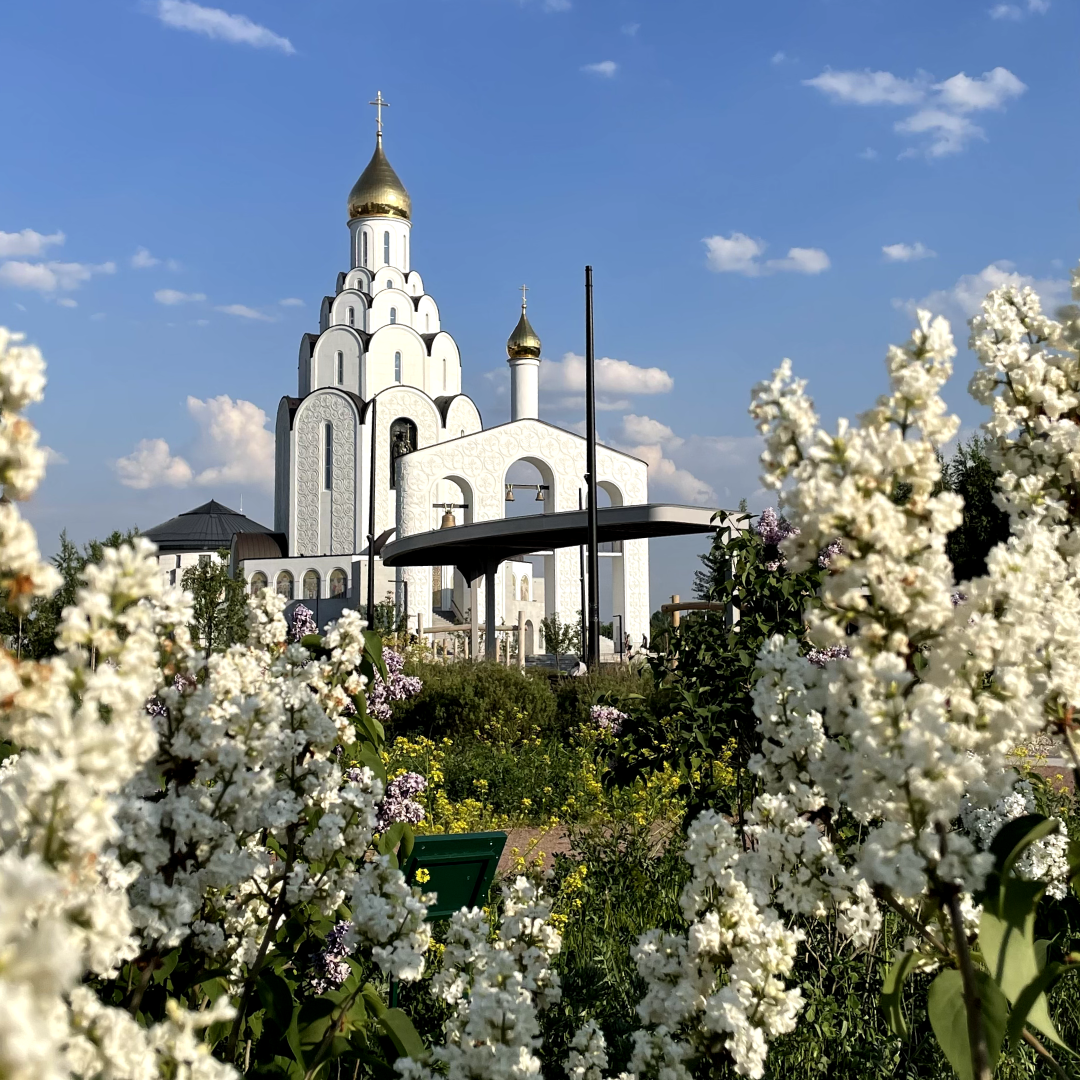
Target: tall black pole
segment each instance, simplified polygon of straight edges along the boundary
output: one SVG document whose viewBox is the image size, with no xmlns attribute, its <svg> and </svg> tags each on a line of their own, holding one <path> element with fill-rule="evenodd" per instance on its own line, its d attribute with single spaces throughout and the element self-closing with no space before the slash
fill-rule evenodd
<svg viewBox="0 0 1080 1080">
<path fill-rule="evenodd" d="M 375 512 L 377 447 L 376 398 L 370 401 L 369 420 L 371 427 L 368 533 L 367 598 L 367 620 L 369 629 L 374 629 L 375 614 L 374 591 L 375 583 L 374 548 L 376 521 Z"/>
<path fill-rule="evenodd" d="M 588 638 L 587 631 L 586 568 L 585 545 L 579 545 L 580 592 L 580 609 L 579 613 L 580 649 L 581 654 L 586 654 Z M 582 492 L 579 487 L 578 498 L 580 510 L 584 508 Z"/>
<path fill-rule="evenodd" d="M 588 597 L 588 638 L 587 661 L 589 668 L 596 669 L 599 665 L 599 585 L 598 562 L 598 518 L 596 458 L 595 376 L 593 329 L 593 279 L 591 266 L 585 267 L 586 313 L 586 470 L 586 482 L 588 497 L 588 564 L 587 575 Z"/>
</svg>

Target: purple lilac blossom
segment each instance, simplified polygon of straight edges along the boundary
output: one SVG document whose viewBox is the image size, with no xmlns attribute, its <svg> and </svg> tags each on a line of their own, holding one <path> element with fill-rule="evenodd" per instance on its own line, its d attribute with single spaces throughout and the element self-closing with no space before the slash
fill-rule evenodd
<svg viewBox="0 0 1080 1080">
<path fill-rule="evenodd" d="M 838 537 L 832 541 L 819 552 L 817 561 L 820 568 L 824 569 L 828 569 L 833 559 L 844 552 L 842 541 Z"/>
<path fill-rule="evenodd" d="M 305 605 L 301 604 L 292 611 L 292 619 L 289 636 L 292 642 L 300 642 L 305 635 L 318 634 L 318 627 L 313 614 Z"/>
<path fill-rule="evenodd" d="M 968 600 L 968 595 L 960 591 L 955 591 L 950 596 L 950 600 L 953 607 L 958 606 L 964 603 Z"/>
<path fill-rule="evenodd" d="M 591 720 L 596 723 L 600 730 L 617 737 L 621 732 L 623 723 L 629 719 L 629 715 L 612 706 L 608 705 L 593 705 L 590 712 Z"/>
<path fill-rule="evenodd" d="M 799 530 L 790 523 L 773 508 L 766 508 L 752 527 L 765 546 L 776 547 L 789 536 L 798 535 Z M 778 558 L 769 560 L 764 563 L 765 570 L 772 572 L 783 568 L 786 564 L 786 559 L 782 555 Z"/>
<path fill-rule="evenodd" d="M 834 645 L 825 649 L 811 648 L 807 654 L 807 660 L 816 666 L 823 668 L 831 661 L 839 659 L 846 659 L 850 657 L 850 651 L 848 647 L 843 645 Z"/>
<path fill-rule="evenodd" d="M 352 950 L 346 943 L 347 936 L 352 927 L 350 921 L 340 921 L 328 932 L 323 951 L 315 955 L 314 961 L 305 978 L 306 987 L 312 993 L 320 995 L 340 987 L 352 972 L 345 960 Z"/>
<path fill-rule="evenodd" d="M 382 721 L 388 721 L 391 717 L 391 703 L 412 697 L 419 693 L 423 686 L 421 678 L 403 675 L 404 658 L 392 649 L 384 648 L 383 657 L 390 680 L 385 682 L 377 670 L 367 688 L 367 710 L 370 715 Z"/>
<path fill-rule="evenodd" d="M 412 772 L 407 772 L 389 782 L 384 798 L 378 809 L 376 828 L 379 832 L 383 832 L 391 825 L 397 822 L 402 822 L 414 826 L 423 821 L 425 814 L 423 806 L 412 798 L 426 789 L 427 781 L 422 775 Z"/>
</svg>

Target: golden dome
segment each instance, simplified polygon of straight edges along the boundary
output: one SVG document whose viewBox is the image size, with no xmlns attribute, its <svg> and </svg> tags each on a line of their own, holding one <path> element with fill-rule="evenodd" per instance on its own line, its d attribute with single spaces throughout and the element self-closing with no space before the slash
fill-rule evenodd
<svg viewBox="0 0 1080 1080">
<path fill-rule="evenodd" d="M 388 161 L 382 147 L 382 135 L 379 131 L 374 153 L 369 163 L 349 193 L 348 202 L 349 221 L 359 217 L 374 216 L 396 217 L 411 220 L 411 201 L 407 191 Z"/>
<path fill-rule="evenodd" d="M 520 319 L 507 342 L 508 359 L 515 359 L 528 358 L 539 359 L 541 354 L 541 341 L 529 322 L 526 313 L 526 306 L 523 300 Z"/>
</svg>

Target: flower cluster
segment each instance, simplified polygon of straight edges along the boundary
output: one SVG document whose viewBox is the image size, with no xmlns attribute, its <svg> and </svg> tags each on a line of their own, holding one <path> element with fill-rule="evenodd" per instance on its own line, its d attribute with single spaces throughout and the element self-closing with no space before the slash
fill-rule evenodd
<svg viewBox="0 0 1080 1080">
<path fill-rule="evenodd" d="M 352 924 L 348 921 L 339 921 L 327 934 L 322 950 L 316 953 L 305 978 L 306 988 L 315 995 L 320 995 L 337 988 L 348 978 L 351 969 L 344 959 L 352 953 L 355 939 L 352 934 Z"/>
<path fill-rule="evenodd" d="M 421 775 L 414 772 L 407 772 L 388 782 L 385 795 L 378 809 L 376 827 L 379 832 L 383 832 L 393 823 L 402 822 L 412 826 L 418 825 L 424 820 L 425 812 L 424 807 L 413 797 L 422 793 L 427 787 L 427 780 Z"/>
<path fill-rule="evenodd" d="M 306 636 L 318 634 L 318 627 L 313 614 L 309 608 L 299 603 L 293 611 L 289 634 L 289 640 L 293 642 L 300 642 Z"/>
<path fill-rule="evenodd" d="M 789 537 L 798 533 L 798 529 L 782 516 L 773 508 L 766 508 L 753 525 L 752 529 L 766 547 L 778 548 L 783 541 Z M 765 569 L 771 572 L 784 568 L 787 560 L 780 554 L 778 557 L 769 559 L 764 563 Z"/>
<path fill-rule="evenodd" d="M 610 705 L 597 704 L 592 706 L 590 712 L 590 718 L 602 732 L 616 737 L 621 733 L 623 724 L 629 719 L 629 715 Z"/>
<path fill-rule="evenodd" d="M 384 679 L 378 671 L 368 689 L 367 706 L 369 714 L 381 721 L 388 721 L 391 717 L 391 704 L 396 701 L 405 700 L 418 694 L 422 688 L 422 681 L 417 677 L 404 675 L 404 657 L 393 649 L 383 648 L 383 657 L 390 679 Z"/>
</svg>

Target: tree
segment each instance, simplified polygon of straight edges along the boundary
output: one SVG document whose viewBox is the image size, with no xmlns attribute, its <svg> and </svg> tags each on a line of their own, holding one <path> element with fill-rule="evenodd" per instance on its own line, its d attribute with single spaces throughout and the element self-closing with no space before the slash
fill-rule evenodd
<svg viewBox="0 0 1080 1080">
<path fill-rule="evenodd" d="M 541 620 L 540 625 L 546 650 L 554 654 L 557 668 L 561 655 L 579 654 L 581 649 L 580 618 L 580 609 L 575 620 L 568 624 L 561 621 L 557 612 Z"/>
<path fill-rule="evenodd" d="M 229 551 L 223 548 L 216 558 L 210 557 L 185 569 L 182 579 L 182 587 L 192 594 L 194 619 L 189 627 L 195 646 L 208 653 L 224 651 L 231 645 L 244 640 L 247 635 L 246 612 L 246 593 L 243 581 L 232 577 L 229 572 Z"/>
</svg>

